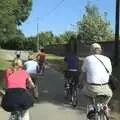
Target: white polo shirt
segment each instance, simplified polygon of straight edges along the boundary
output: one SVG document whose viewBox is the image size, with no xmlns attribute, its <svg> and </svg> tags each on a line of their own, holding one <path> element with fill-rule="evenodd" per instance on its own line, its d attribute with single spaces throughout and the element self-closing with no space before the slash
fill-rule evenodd
<svg viewBox="0 0 120 120">
<path fill-rule="evenodd" d="M 110 59 L 108 57 L 101 55 L 97 55 L 93 56 L 95 55 L 91 55 L 87 57 L 86 57 L 83 64 L 82 69 L 83 72 L 86 72 L 87 76 L 87 81 L 88 83 L 101 84 L 108 83 L 109 81 L 109 76 L 112 72 L 112 68 Z M 108 74 L 106 70 L 102 64 L 97 58 L 99 58 L 104 64 L 108 70 L 110 74 Z"/>
<path fill-rule="evenodd" d="M 29 73 L 34 73 L 34 74 L 38 72 L 36 71 L 38 66 L 38 63 L 37 62 L 33 60 L 30 60 L 24 63 L 24 64 L 26 68 L 26 71 Z"/>
</svg>

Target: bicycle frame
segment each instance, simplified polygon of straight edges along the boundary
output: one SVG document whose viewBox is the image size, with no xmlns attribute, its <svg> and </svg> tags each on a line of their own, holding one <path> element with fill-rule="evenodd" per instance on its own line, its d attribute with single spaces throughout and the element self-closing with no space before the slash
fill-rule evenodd
<svg viewBox="0 0 120 120">
<path fill-rule="evenodd" d="M 78 99 L 76 86 L 75 81 L 73 76 L 72 76 L 68 78 L 65 84 L 66 84 L 65 87 L 65 94 L 68 100 L 69 96 L 70 98 L 71 103 L 72 101 L 72 106 L 75 107 L 76 107 L 78 103 Z"/>
<path fill-rule="evenodd" d="M 89 119 L 90 120 L 110 120 L 106 114 L 105 111 L 106 109 L 103 103 L 99 102 L 100 103 L 96 103 L 96 99 L 94 96 L 92 99 L 92 106 L 94 110 L 94 114 L 93 118 Z M 87 112 L 88 114 L 88 110 L 87 108 Z M 88 106 L 87 107 L 88 109 Z"/>
</svg>

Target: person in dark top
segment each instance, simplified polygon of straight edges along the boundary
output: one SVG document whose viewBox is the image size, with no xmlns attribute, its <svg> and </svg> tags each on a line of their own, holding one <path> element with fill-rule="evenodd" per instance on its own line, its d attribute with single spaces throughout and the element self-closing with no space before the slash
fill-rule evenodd
<svg viewBox="0 0 120 120">
<path fill-rule="evenodd" d="M 69 77 L 67 78 L 72 77 L 73 77 L 73 80 L 75 80 L 75 85 L 79 84 L 78 83 L 79 77 L 79 58 L 74 54 L 76 53 L 70 52 L 69 52 L 67 56 L 64 57 L 64 61 L 67 65 L 67 71 L 65 73 L 65 78 Z"/>
</svg>

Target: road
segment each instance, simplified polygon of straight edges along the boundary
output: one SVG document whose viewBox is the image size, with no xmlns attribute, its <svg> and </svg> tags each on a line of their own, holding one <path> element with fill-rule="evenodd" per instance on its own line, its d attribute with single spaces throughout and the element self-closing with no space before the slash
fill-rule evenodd
<svg viewBox="0 0 120 120">
<path fill-rule="evenodd" d="M 64 95 L 63 88 L 64 78 L 62 74 L 50 68 L 48 68 L 46 72 L 44 78 L 42 75 L 39 79 L 39 102 L 36 103 L 33 108 L 30 109 L 30 120 L 86 120 L 84 112 L 85 112 L 84 109 L 80 109 L 80 107 L 73 109 L 69 102 L 64 99 Z M 7 120 L 9 115 L 9 114 L 4 111 L 1 108 L 0 110 L 0 116 L 1 120 Z M 82 101 L 84 101 L 83 99 Z"/>
</svg>

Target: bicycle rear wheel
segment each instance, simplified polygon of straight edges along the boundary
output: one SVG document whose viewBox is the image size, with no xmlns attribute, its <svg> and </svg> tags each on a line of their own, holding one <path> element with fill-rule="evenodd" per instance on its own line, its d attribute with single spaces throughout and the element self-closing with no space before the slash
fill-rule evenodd
<svg viewBox="0 0 120 120">
<path fill-rule="evenodd" d="M 10 117 L 9 120 L 22 120 L 22 113 L 19 111 L 14 111 L 16 112 L 12 112 Z"/>
<path fill-rule="evenodd" d="M 71 95 L 72 99 L 71 97 L 72 101 L 72 106 L 75 107 L 76 107 L 78 103 L 78 99 L 76 87 L 75 89 L 73 86 L 72 91 L 72 97 Z"/>
</svg>

